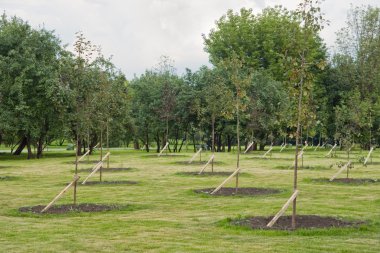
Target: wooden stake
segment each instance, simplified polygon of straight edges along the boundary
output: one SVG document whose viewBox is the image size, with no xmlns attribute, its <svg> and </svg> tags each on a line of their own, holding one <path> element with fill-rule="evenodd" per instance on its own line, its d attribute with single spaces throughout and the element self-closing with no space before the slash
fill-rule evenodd
<svg viewBox="0 0 380 253">
<path fill-rule="evenodd" d="M 82 161 L 90 152 L 90 150 L 88 149 L 85 154 L 81 156 L 78 160 L 78 162 Z"/>
<path fill-rule="evenodd" d="M 335 144 L 328 153 L 325 157 L 328 157 L 336 147 L 337 146 L 336 142 Z"/>
<path fill-rule="evenodd" d="M 166 142 L 166 144 L 159 154 L 158 153 L 158 157 L 160 157 L 165 149 L 167 149 L 167 148 L 169 144 L 169 142 Z"/>
<path fill-rule="evenodd" d="M 273 148 L 273 146 L 271 145 L 268 151 L 263 155 L 262 156 L 261 158 L 265 158 L 267 154 L 269 154 Z"/>
<path fill-rule="evenodd" d="M 370 157 L 372 152 L 373 152 L 374 148 L 375 147 L 371 147 L 371 148 L 364 162 L 364 165 L 366 165 Z"/>
<path fill-rule="evenodd" d="M 299 191 L 297 190 L 295 190 L 291 197 L 290 197 L 280 210 L 267 225 L 268 228 L 272 227 L 276 222 L 283 214 L 287 209 L 293 200 L 295 200 L 299 193 Z"/>
<path fill-rule="evenodd" d="M 347 169 L 348 165 L 349 167 L 351 163 L 351 161 L 348 161 L 345 165 L 341 167 L 339 171 L 331 177 L 329 181 L 331 182 L 332 181 L 343 171 L 346 169 Z"/>
<path fill-rule="evenodd" d="M 189 161 L 188 164 L 189 162 L 189 164 L 193 162 L 195 158 L 202 150 L 202 148 L 199 148 L 199 149 L 192 157 Z"/>
<path fill-rule="evenodd" d="M 319 142 L 318 144 L 314 150 L 315 152 L 320 146 Z"/>
<path fill-rule="evenodd" d="M 226 179 L 215 189 L 213 190 L 215 191 L 211 192 L 211 194 L 215 194 L 217 192 L 230 180 L 240 171 L 240 168 L 238 168 Z"/>
<path fill-rule="evenodd" d="M 250 148 L 251 148 L 254 143 L 255 142 L 251 142 L 248 146 L 246 150 L 245 149 L 244 154 L 246 154 Z"/>
<path fill-rule="evenodd" d="M 48 210 L 62 195 L 74 184 L 78 181 L 80 177 L 76 175 L 75 174 L 73 181 L 68 184 L 59 194 L 55 196 L 53 200 L 40 212 L 42 213 Z"/>
<path fill-rule="evenodd" d="M 95 174 L 98 170 L 102 168 L 103 164 L 103 162 L 101 161 L 97 163 L 94 167 L 92 171 L 86 178 L 82 183 L 83 186 L 89 178 Z"/>
<path fill-rule="evenodd" d="M 284 148 L 285 148 L 287 144 L 285 143 L 280 150 L 280 152 L 282 152 Z"/>
<path fill-rule="evenodd" d="M 201 170 L 198 174 L 201 174 L 210 163 L 210 162 L 214 160 L 214 154 L 213 154 L 208 161 Z"/>
</svg>

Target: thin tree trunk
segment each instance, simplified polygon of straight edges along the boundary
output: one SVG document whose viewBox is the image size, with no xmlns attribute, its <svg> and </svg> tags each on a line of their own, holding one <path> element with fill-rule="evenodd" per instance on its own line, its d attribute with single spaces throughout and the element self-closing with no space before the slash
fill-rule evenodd
<svg viewBox="0 0 380 253">
<path fill-rule="evenodd" d="M 28 160 L 32 158 L 33 156 L 32 150 L 31 147 L 30 138 L 28 135 L 27 140 L 27 145 L 26 143 L 28 153 L 27 156 L 27 158 Z"/>
<path fill-rule="evenodd" d="M 212 154 L 214 157 L 215 147 L 215 131 L 214 126 L 215 128 L 215 117 L 216 116 L 212 115 Z M 212 173 L 213 173 L 214 163 L 214 159 L 212 159 L 211 164 Z"/>
<path fill-rule="evenodd" d="M 300 86 L 300 91 L 298 101 L 298 115 L 297 122 L 296 141 L 295 157 L 294 176 L 294 182 L 293 189 L 294 193 L 297 189 L 297 187 L 298 159 L 299 146 L 300 130 L 301 113 L 302 105 L 302 93 L 303 81 L 303 77 L 301 77 Z M 292 219 L 292 228 L 295 229 L 296 225 L 296 216 L 297 198 L 294 198 L 293 202 Z"/>
<path fill-rule="evenodd" d="M 236 128 L 237 136 L 237 169 L 239 168 L 240 164 L 240 139 L 239 118 L 239 114 L 240 104 L 239 106 L 240 101 L 238 95 L 239 97 L 239 89 L 237 92 L 237 103 L 236 107 L 237 111 L 237 124 Z M 239 172 L 237 172 L 236 175 L 236 185 L 235 189 L 236 193 L 238 192 L 239 174 Z"/>
<path fill-rule="evenodd" d="M 27 137 L 24 136 L 20 141 L 20 144 L 19 145 L 13 154 L 14 155 L 20 155 L 25 147 L 26 147 L 27 143 Z"/>
</svg>

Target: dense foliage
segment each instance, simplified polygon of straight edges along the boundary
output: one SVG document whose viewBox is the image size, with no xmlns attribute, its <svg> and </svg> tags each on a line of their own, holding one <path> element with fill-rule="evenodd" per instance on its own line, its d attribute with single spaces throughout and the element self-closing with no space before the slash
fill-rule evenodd
<svg viewBox="0 0 380 253">
<path fill-rule="evenodd" d="M 368 7 L 352 8 L 348 16 L 347 25 L 338 32 L 337 51 L 330 57 L 318 32 L 322 27 L 315 27 L 316 22 L 312 20 L 308 23 L 302 13 L 278 7 L 265 9 L 257 15 L 249 9 L 242 9 L 237 14 L 230 10 L 216 22 L 216 27 L 204 36 L 205 51 L 209 53 L 212 67 L 202 67 L 194 72 L 189 70 L 182 76 L 177 75 L 170 58 L 164 56 L 158 66 L 129 81 L 124 76 L 82 33 L 78 33 L 73 53 L 68 51 L 53 32 L 42 29 L 34 29 L 26 22 L 16 17 L 8 18 L 4 13 L 0 21 L 0 142 L 10 146 L 13 154 L 18 155 L 27 147 L 29 159 L 35 154 L 39 159 L 46 145 L 54 141 L 61 143 L 65 140 L 78 146 L 78 154 L 95 146 L 108 129 L 111 146 L 116 146 L 133 144 L 134 148 L 159 151 L 168 140 L 171 152 L 179 152 L 190 144 L 192 149 L 202 146 L 218 152 L 231 151 L 240 139 L 244 145 L 254 141 L 253 149 L 261 148 L 273 142 L 294 142 L 297 128 L 297 103 L 300 93 L 299 85 L 302 81 L 302 107 L 300 112 L 301 138 L 313 144 L 338 142 L 348 149 L 356 142 L 366 149 L 380 142 L 380 8 Z"/>
</svg>

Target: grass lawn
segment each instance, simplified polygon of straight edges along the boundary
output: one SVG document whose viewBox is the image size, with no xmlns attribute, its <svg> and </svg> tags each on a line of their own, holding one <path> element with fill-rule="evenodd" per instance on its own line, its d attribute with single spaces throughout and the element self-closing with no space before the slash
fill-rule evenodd
<svg viewBox="0 0 380 253">
<path fill-rule="evenodd" d="M 156 153 L 118 149 L 112 150 L 110 167 L 127 168 L 131 169 L 103 173 L 103 180 L 131 180 L 139 183 L 128 185 L 102 185 L 78 186 L 78 203 L 119 204 L 129 207 L 122 210 L 97 213 L 72 213 L 56 215 L 20 213 L 17 209 L 24 206 L 46 205 L 72 180 L 75 156 L 72 151 L 48 151 L 43 159 L 25 160 L 24 156 L 15 158 L 3 153 L 0 156 L 0 251 L 5 252 L 303 252 L 380 252 L 380 183 L 369 183 L 361 185 L 323 182 L 311 180 L 331 177 L 339 168 L 329 166 L 347 158 L 343 152 L 338 152 L 338 157 L 324 158 L 328 150 L 313 151 L 312 147 L 305 151 L 304 164 L 306 168 L 299 171 L 299 182 L 298 213 L 337 217 L 353 221 L 361 220 L 367 223 L 357 228 L 280 231 L 254 230 L 230 225 L 228 220 L 247 216 L 272 216 L 279 210 L 292 193 L 293 170 L 286 168 L 292 165 L 295 150 L 286 149 L 281 154 L 277 146 L 269 159 L 258 158 L 264 151 L 241 155 L 242 174 L 239 178 L 241 187 L 264 187 L 280 189 L 278 194 L 254 197 L 214 197 L 193 193 L 194 189 L 217 187 L 226 176 L 203 176 L 187 175 L 179 172 L 200 171 L 202 164 L 189 165 L 185 163 L 194 153 L 186 151 L 179 156 L 163 156 L 158 158 Z M 380 151 L 375 150 L 372 164 L 364 167 L 358 163 L 359 156 L 366 156 L 366 152 L 355 151 L 352 156 L 356 166 L 350 171 L 350 177 L 380 179 Z M 236 162 L 236 153 L 216 153 L 215 171 L 234 171 Z M 56 204 L 72 203 L 72 188 Z M 90 168 L 95 163 L 84 163 L 79 166 L 82 181 L 88 174 L 83 169 Z M 202 153 L 202 159 L 207 160 L 211 153 Z M 100 158 L 97 153 L 89 158 L 94 161 Z M 90 181 L 100 180 L 97 173 Z M 234 186 L 234 179 L 225 186 Z M 286 213 L 291 215 L 291 206 Z M 344 171 L 339 177 L 345 177 Z"/>
</svg>

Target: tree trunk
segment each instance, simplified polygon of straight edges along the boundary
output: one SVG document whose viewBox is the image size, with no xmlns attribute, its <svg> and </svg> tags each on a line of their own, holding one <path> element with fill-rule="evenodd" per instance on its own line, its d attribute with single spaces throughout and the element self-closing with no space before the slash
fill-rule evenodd
<svg viewBox="0 0 380 253">
<path fill-rule="evenodd" d="M 33 155 L 31 147 L 30 138 L 31 137 L 27 137 L 27 144 L 26 144 L 28 152 L 27 157 L 28 160 L 34 157 L 33 156 Z"/>
<path fill-rule="evenodd" d="M 227 136 L 227 152 L 231 152 L 232 140 L 232 136 L 228 135 Z"/>
<path fill-rule="evenodd" d="M 135 138 L 134 141 L 134 149 L 136 150 L 140 150 L 140 147 L 139 142 L 137 138 Z"/>
<path fill-rule="evenodd" d="M 20 144 L 19 145 L 13 154 L 14 155 L 20 155 L 24 148 L 26 147 L 27 143 L 27 139 L 28 138 L 24 137 L 20 140 Z"/>
<path fill-rule="evenodd" d="M 147 152 L 151 151 L 149 149 L 149 138 L 148 125 L 146 128 L 146 133 L 145 148 Z"/>
<path fill-rule="evenodd" d="M 239 123 L 240 125 L 239 119 L 240 121 L 239 114 L 240 104 L 239 95 L 240 91 L 238 89 L 237 91 L 237 102 L 236 106 L 237 112 L 236 110 L 237 116 L 237 124 L 236 128 L 237 142 L 237 169 L 239 168 L 240 164 L 240 128 Z M 239 170 L 236 174 L 236 180 L 235 191 L 236 193 L 238 192 L 239 174 Z"/>
<path fill-rule="evenodd" d="M 195 133 L 193 133 L 192 136 L 193 143 L 193 147 L 194 151 L 192 152 L 196 152 L 196 148 L 195 139 Z"/>
<path fill-rule="evenodd" d="M 212 148 L 211 146 L 212 151 L 212 155 L 214 155 L 215 149 L 215 117 L 216 116 L 212 115 Z M 214 162 L 214 159 L 212 159 L 211 164 L 211 168 L 213 173 Z"/>
<path fill-rule="evenodd" d="M 156 152 L 159 153 L 160 151 L 160 141 L 159 132 L 157 131 L 156 137 L 156 141 L 157 147 Z"/>
<path fill-rule="evenodd" d="M 37 159 L 41 158 L 42 157 L 43 147 L 44 142 L 43 139 L 45 139 L 41 136 L 40 136 L 38 141 L 37 144 Z"/>
<path fill-rule="evenodd" d="M 83 142 L 79 137 L 77 144 L 77 146 L 76 151 L 78 156 L 81 156 L 82 154 L 82 148 Z"/>
</svg>

